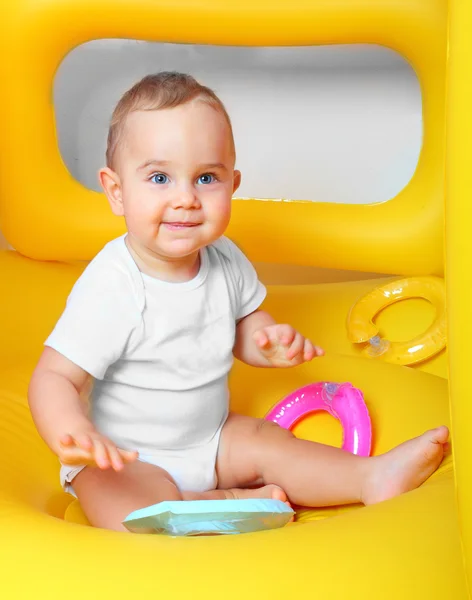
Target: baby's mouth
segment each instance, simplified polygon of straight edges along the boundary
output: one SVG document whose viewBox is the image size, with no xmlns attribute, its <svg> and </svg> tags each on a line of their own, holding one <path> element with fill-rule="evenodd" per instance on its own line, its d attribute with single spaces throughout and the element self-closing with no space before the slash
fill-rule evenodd
<svg viewBox="0 0 472 600">
<path fill-rule="evenodd" d="M 196 227 L 201 224 L 200 223 L 190 222 L 162 222 L 162 225 L 169 229 L 174 230 L 186 229 Z"/>
</svg>

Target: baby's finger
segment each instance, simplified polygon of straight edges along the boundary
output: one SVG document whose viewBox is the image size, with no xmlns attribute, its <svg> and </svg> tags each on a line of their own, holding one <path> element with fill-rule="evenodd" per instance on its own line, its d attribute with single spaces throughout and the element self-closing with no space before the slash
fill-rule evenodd
<svg viewBox="0 0 472 600">
<path fill-rule="evenodd" d="M 279 339 L 281 344 L 287 346 L 293 343 L 297 335 L 301 335 L 291 326 L 287 324 L 288 325 L 279 325 L 277 328 L 278 339 Z"/>
<path fill-rule="evenodd" d="M 65 447 L 75 446 L 75 441 L 73 437 L 69 434 L 65 434 L 59 440 L 61 445 Z"/>
<path fill-rule="evenodd" d="M 304 345 L 304 340 L 303 336 L 299 333 L 297 333 L 291 345 L 286 354 L 287 360 L 292 360 L 296 357 L 302 353 Z"/>
<path fill-rule="evenodd" d="M 315 346 L 315 352 L 317 357 L 320 357 L 325 355 L 325 350 L 318 346 Z"/>
<path fill-rule="evenodd" d="M 112 467 L 115 471 L 120 471 L 124 468 L 124 463 L 120 453 L 116 446 L 110 442 L 106 446 L 107 453 Z"/>
<path fill-rule="evenodd" d="M 312 360 L 317 354 L 316 355 L 316 350 L 312 343 L 309 339 L 305 339 L 303 352 L 304 360 L 305 361 L 307 362 Z"/>
<path fill-rule="evenodd" d="M 139 454 L 137 451 L 128 451 L 118 448 L 118 451 L 124 463 L 129 463 L 133 462 L 138 458 Z"/>
<path fill-rule="evenodd" d="M 92 451 L 93 449 L 93 442 L 89 434 L 82 434 L 75 437 L 75 441 L 77 445 L 78 446 L 83 449 L 88 451 Z"/>
<path fill-rule="evenodd" d="M 266 349 L 270 348 L 271 344 L 271 342 L 268 337 L 264 330 L 261 329 L 253 333 L 253 339 L 257 346 L 261 349 Z"/>
<path fill-rule="evenodd" d="M 94 455 L 95 461 L 97 465 L 100 469 L 106 469 L 110 467 L 110 462 L 107 450 L 105 445 L 100 439 L 94 439 Z"/>
</svg>

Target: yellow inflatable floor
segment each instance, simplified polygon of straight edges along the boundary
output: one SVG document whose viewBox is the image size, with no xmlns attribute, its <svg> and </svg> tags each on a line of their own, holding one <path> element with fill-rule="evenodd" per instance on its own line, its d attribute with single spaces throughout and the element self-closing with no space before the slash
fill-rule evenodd
<svg viewBox="0 0 472 600">
<path fill-rule="evenodd" d="M 418 490 L 376 506 L 303 510 L 297 512 L 297 522 L 280 530 L 239 536 L 179 539 L 114 533 L 88 527 L 73 499 L 62 492 L 58 480 L 58 463 L 39 437 L 30 418 L 26 397 L 28 380 L 46 334 L 59 314 L 68 292 L 83 266 L 31 261 L 12 252 L 0 253 L 0 293 L 3 309 L 0 314 L 2 336 L 0 390 L 0 530 L 1 598 L 151 598 L 239 598 L 242 594 L 250 598 L 396 599 L 400 597 L 461 600 L 467 598 L 455 504 L 451 456 L 447 457 L 439 471 Z M 450 424 L 446 379 L 421 371 L 328 352 L 327 357 L 295 369 L 276 371 L 250 368 L 237 363 L 231 378 L 233 409 L 260 417 L 280 398 L 300 385 L 319 380 L 350 381 L 363 390 L 373 423 L 375 453 L 380 453 L 438 423 Z M 341 433 L 337 421 L 321 414 L 303 422 L 295 432 L 300 436 L 340 445 Z M 301 289 L 280 286 L 268 292 L 274 307 L 283 301 L 286 318 L 310 329 L 314 320 L 309 310 L 301 314 L 296 299 Z M 304 292 L 331 321 L 342 320 L 344 310 L 338 316 L 329 296 L 329 286 L 307 286 Z M 366 291 L 377 282 L 362 282 Z M 333 292 L 340 294 L 339 284 L 333 284 Z"/>
</svg>

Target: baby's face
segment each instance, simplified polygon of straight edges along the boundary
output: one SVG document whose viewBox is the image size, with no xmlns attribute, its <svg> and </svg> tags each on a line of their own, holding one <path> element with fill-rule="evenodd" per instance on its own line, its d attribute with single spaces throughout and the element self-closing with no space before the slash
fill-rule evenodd
<svg viewBox="0 0 472 600">
<path fill-rule="evenodd" d="M 213 242 L 223 234 L 230 220 L 232 194 L 239 185 L 240 175 L 234 168 L 234 157 L 229 128 L 223 116 L 214 109 L 201 101 L 196 100 L 185 105 L 170 109 L 136 112 L 129 115 L 124 129 L 123 140 L 116 157 L 119 188 L 114 191 L 121 196 L 118 202 L 111 202 L 114 213 L 124 215 L 130 236 L 145 250 L 160 258 L 173 260 L 193 255 L 201 248 Z"/>
</svg>

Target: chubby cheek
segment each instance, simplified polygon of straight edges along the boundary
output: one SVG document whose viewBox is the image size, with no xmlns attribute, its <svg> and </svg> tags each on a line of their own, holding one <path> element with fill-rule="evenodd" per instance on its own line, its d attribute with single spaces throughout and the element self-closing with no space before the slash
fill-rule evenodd
<svg viewBox="0 0 472 600">
<path fill-rule="evenodd" d="M 124 198 L 125 217 L 129 227 L 143 230 L 147 227 L 152 226 L 160 222 L 163 210 L 161 202 L 158 202 L 155 196 L 147 190 L 139 187 L 133 190 L 127 190 L 130 192 Z"/>
<path fill-rule="evenodd" d="M 225 198 L 221 199 L 213 199 L 205 205 L 205 215 L 207 222 L 211 223 L 216 229 L 221 230 L 221 234 L 226 229 L 229 223 L 231 215 L 231 198 Z"/>
</svg>

